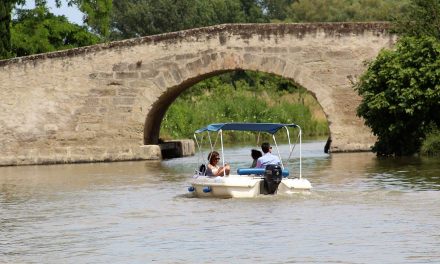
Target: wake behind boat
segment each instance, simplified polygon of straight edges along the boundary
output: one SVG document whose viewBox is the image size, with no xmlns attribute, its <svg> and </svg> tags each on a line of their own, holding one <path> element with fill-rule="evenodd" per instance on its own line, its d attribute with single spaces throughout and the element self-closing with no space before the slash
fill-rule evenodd
<svg viewBox="0 0 440 264">
<path fill-rule="evenodd" d="M 277 195 L 290 194 L 300 190 L 309 190 L 313 187 L 307 179 L 302 178 L 302 159 L 301 154 L 302 132 L 300 126 L 293 124 L 263 123 L 220 123 L 218 124 L 211 124 L 195 131 L 194 136 L 198 149 L 199 154 L 203 161 L 206 159 L 202 150 L 202 146 L 204 139 L 209 142 L 211 153 L 215 150 L 217 140 L 220 136 L 220 148 L 223 172 L 217 176 L 209 176 L 213 173 L 208 169 L 208 163 L 203 163 L 195 171 L 191 185 L 188 190 L 198 197 L 244 198 L 249 198 L 256 197 L 260 195 Z M 262 168 L 238 168 L 235 173 L 227 173 L 228 166 L 225 162 L 223 139 L 223 131 L 247 131 L 271 134 L 279 160 L 279 164 L 268 164 Z M 291 142 L 289 129 L 298 129 L 299 149 L 299 165 L 297 177 L 293 178 L 289 178 L 289 172 L 287 163 L 290 159 L 296 144 L 292 146 Z M 289 156 L 284 162 L 281 156 L 277 143 L 275 135 L 280 130 L 285 130 L 287 136 L 289 147 Z M 217 132 L 216 140 L 213 142 L 211 136 L 211 132 Z"/>
</svg>

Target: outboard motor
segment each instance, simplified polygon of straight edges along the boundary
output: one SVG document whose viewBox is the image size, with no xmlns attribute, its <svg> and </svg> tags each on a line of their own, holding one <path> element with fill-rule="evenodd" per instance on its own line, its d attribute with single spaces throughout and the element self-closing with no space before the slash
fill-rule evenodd
<svg viewBox="0 0 440 264">
<path fill-rule="evenodd" d="M 260 193 L 267 194 L 274 194 L 276 191 L 282 179 L 282 170 L 280 166 L 278 165 L 267 165 L 265 170 L 264 177 L 264 185 L 263 189 Z"/>
</svg>

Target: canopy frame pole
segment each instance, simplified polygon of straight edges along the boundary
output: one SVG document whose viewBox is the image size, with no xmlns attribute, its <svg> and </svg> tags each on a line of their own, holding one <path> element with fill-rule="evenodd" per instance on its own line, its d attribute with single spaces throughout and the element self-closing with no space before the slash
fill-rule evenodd
<svg viewBox="0 0 440 264">
<path fill-rule="evenodd" d="M 298 126 L 299 130 L 299 139 L 300 143 L 299 148 L 299 154 L 300 160 L 299 158 L 300 163 L 299 165 L 300 171 L 299 178 L 301 181 L 302 177 L 302 130 L 300 126 Z"/>
<path fill-rule="evenodd" d="M 214 142 L 213 146 L 212 151 L 214 151 L 214 149 L 217 144 L 218 139 L 219 135 L 219 131 L 216 136 L 215 142 Z"/>
<path fill-rule="evenodd" d="M 208 130 L 208 136 L 210 145 L 211 153 L 213 151 L 213 147 L 211 138 L 210 133 Z"/>
<path fill-rule="evenodd" d="M 294 144 L 289 154 L 288 160 L 290 160 L 290 159 L 295 148 L 299 140 L 299 132 L 298 135 Z"/>
<path fill-rule="evenodd" d="M 287 126 L 283 127 L 286 129 L 286 133 L 288 138 L 289 147 L 289 151 L 292 151 L 292 148 L 290 139 L 290 135 L 289 130 Z"/>
<path fill-rule="evenodd" d="M 199 143 L 197 139 L 196 134 L 194 134 L 194 138 L 198 149 L 200 154 L 199 156 L 198 154 L 198 158 L 200 159 L 202 154 L 203 157 L 203 154 Z M 202 160 L 203 162 L 203 159 Z"/>
<path fill-rule="evenodd" d="M 277 150 L 278 156 L 280 160 L 282 169 L 284 170 L 284 167 L 280 152 L 278 147 L 276 139 L 274 134 L 272 134 L 272 137 Z"/>
<path fill-rule="evenodd" d="M 221 145 L 222 158 L 223 170 L 223 176 L 226 176 L 225 164 L 224 155 L 223 137 L 222 129 L 219 130 L 220 135 Z"/>
</svg>

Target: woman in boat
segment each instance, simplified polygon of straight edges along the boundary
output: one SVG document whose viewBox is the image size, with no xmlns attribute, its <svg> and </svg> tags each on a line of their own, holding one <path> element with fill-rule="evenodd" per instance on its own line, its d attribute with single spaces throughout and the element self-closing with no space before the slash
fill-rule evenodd
<svg viewBox="0 0 440 264">
<path fill-rule="evenodd" d="M 251 168 L 255 168 L 256 167 L 258 158 L 260 158 L 262 155 L 261 151 L 254 149 L 251 150 L 251 155 L 253 159 L 253 164 L 252 162 Z"/>
<path fill-rule="evenodd" d="M 206 175 L 209 176 L 218 176 L 229 175 L 230 171 L 230 166 L 227 164 L 226 163 L 224 167 L 217 166 L 220 160 L 220 154 L 216 151 L 211 151 L 213 152 L 209 153 L 208 158 L 209 162 Z"/>
</svg>

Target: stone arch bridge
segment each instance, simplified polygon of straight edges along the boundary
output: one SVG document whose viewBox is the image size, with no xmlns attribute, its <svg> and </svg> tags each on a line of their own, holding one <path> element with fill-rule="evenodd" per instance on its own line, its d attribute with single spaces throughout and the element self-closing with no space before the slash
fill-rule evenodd
<svg viewBox="0 0 440 264">
<path fill-rule="evenodd" d="M 157 145 L 161 121 L 170 104 L 187 88 L 204 79 L 225 72 L 240 69 L 272 73 L 289 79 L 302 86 L 315 96 L 327 117 L 332 140 L 331 152 L 367 151 L 375 140 L 370 131 L 355 114 L 360 99 L 351 85 L 365 69 L 365 62 L 375 57 L 382 48 L 391 48 L 397 38 L 388 32 L 389 25 L 384 23 L 319 23 L 314 24 L 228 24 L 145 37 L 62 51 L 0 61 L 0 165 L 34 164 L 144 159 L 160 159 L 160 150 Z"/>
</svg>

